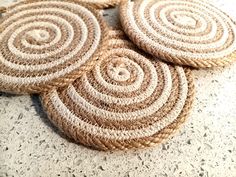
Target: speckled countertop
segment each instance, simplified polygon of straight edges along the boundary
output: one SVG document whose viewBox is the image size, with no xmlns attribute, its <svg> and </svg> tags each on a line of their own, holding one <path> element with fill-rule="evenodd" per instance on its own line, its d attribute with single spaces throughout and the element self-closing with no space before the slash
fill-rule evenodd
<svg viewBox="0 0 236 177">
<path fill-rule="evenodd" d="M 38 96 L 16 96 L 3 93 L 0 93 L 0 177 L 10 176 L 39 177 L 54 177 L 58 176 L 67 177 L 73 177 L 77 176 L 88 177 L 94 176 L 103 177 L 113 177 L 117 176 L 126 177 L 143 177 L 141 176 L 171 177 L 175 176 L 182 177 L 236 177 L 236 62 L 228 67 L 211 70 L 195 70 L 194 75 L 196 86 L 196 97 L 191 115 L 186 123 L 176 135 L 165 143 L 155 147 L 142 150 L 135 150 L 124 152 L 101 152 L 87 148 L 69 141 L 51 124 L 42 110 L 40 104 Z M 233 8 L 236 4 L 235 0 L 219 0 L 218 4 L 236 18 L 236 13 Z M 116 11 L 112 10 L 104 11 L 104 13 L 109 22 L 114 24 L 116 20 Z M 0 0 L 0 5 L 7 5 L 11 0 Z"/>
</svg>

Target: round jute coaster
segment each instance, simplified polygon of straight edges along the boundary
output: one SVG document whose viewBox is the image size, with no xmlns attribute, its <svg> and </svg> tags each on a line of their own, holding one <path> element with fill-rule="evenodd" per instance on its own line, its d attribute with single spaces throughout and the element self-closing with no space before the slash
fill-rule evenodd
<svg viewBox="0 0 236 177">
<path fill-rule="evenodd" d="M 120 31 L 112 31 L 110 34 L 109 49 L 104 54 L 93 70 L 84 75 L 71 84 L 67 88 L 55 90 L 42 94 L 42 103 L 52 122 L 69 136 L 78 142 L 96 149 L 105 150 L 140 148 L 155 145 L 170 136 L 185 120 L 188 114 L 192 104 L 194 88 L 190 70 L 177 66 L 172 66 L 157 60 L 157 61 L 135 49 L 132 43 L 126 40 Z"/>
<path fill-rule="evenodd" d="M 65 1 L 58 0 L 38 1 L 34 0 L 34 2 L 29 2 L 25 1 L 19 2 L 7 8 L 3 16 L 0 20 L 0 90 L 15 93 L 36 93 L 49 90 L 55 87 L 61 87 L 66 86 L 80 76 L 91 69 L 97 61 L 100 55 L 105 47 L 108 33 L 108 29 L 98 11 L 83 3 L 75 3 L 69 0 Z"/>
<path fill-rule="evenodd" d="M 120 7 L 120 16 L 122 25 L 125 31 L 132 41 L 142 49 L 149 53 L 162 59 L 170 62 L 182 65 L 187 65 L 199 68 L 205 68 L 228 65 L 230 63 L 236 58 L 236 26 L 234 21 L 229 16 L 206 1 L 200 0 L 137 0 L 133 2 L 129 0 L 125 0 Z"/>
</svg>

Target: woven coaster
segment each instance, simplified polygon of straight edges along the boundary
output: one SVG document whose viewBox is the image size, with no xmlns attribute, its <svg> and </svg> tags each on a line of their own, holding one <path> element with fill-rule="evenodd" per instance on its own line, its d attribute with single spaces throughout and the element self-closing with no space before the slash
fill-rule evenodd
<svg viewBox="0 0 236 177">
<path fill-rule="evenodd" d="M 77 78 L 92 68 L 97 61 L 105 46 L 108 30 L 105 23 L 99 13 L 92 8 L 81 3 L 74 3 L 71 1 L 52 1 L 39 1 L 29 2 L 23 1 L 7 8 L 7 10 L 0 22 L 0 90 L 3 91 L 18 93 L 36 93 L 49 90 L 55 87 L 60 87 L 65 86 L 72 82 Z"/>
<path fill-rule="evenodd" d="M 43 105 L 53 123 L 77 142 L 101 150 L 108 150 L 136 148 L 151 146 L 160 142 L 171 134 L 185 121 L 190 109 L 193 97 L 193 83 L 189 69 L 184 69 L 178 66 L 174 67 L 159 61 L 152 60 L 150 56 L 146 56 L 135 49 L 133 44 L 121 37 L 121 31 L 112 31 L 110 35 L 109 48 L 104 54 L 94 69 L 78 79 L 66 88 L 58 90 L 52 90 L 47 93 L 43 93 L 42 98 Z"/>
<path fill-rule="evenodd" d="M 199 68 L 204 68 L 228 65 L 230 63 L 236 58 L 236 26 L 234 21 L 230 17 L 220 10 L 205 1 L 199 0 L 137 0 L 133 2 L 127 0 L 122 2 L 120 8 L 120 16 L 122 25 L 125 31 L 132 41 L 145 51 L 164 60 L 181 65 L 187 65 Z"/>
</svg>

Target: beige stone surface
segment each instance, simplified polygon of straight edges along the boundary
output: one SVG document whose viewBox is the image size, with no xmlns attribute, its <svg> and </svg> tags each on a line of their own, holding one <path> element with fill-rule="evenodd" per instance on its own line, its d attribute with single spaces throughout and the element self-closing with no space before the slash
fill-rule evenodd
<svg viewBox="0 0 236 177">
<path fill-rule="evenodd" d="M 193 71 L 196 85 L 196 97 L 191 115 L 186 123 L 178 133 L 172 138 L 163 144 L 152 148 L 148 148 L 144 150 L 135 150 L 124 152 L 101 152 L 84 147 L 71 142 L 51 124 L 42 110 L 38 96 L 18 96 L 2 93 L 0 93 L 0 177 L 12 176 L 37 177 L 54 177 L 58 176 L 65 177 L 73 177 L 77 176 L 86 177 L 114 177 L 118 176 L 125 177 L 177 177 L 236 177 L 236 62 L 232 66 L 211 70 L 197 70 Z M 236 19 L 236 0 L 218 0 L 217 5 L 227 11 Z M 117 10 L 104 11 L 104 15 L 110 23 L 115 24 L 117 19 Z M 11 0 L 0 0 L 0 5 L 7 5 Z"/>
</svg>

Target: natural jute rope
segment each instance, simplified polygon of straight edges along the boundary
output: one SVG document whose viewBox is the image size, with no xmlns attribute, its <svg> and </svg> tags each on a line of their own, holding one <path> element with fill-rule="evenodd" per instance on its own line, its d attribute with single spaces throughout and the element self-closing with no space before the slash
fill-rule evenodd
<svg viewBox="0 0 236 177">
<path fill-rule="evenodd" d="M 81 2 L 91 5 L 96 8 L 99 9 L 110 8 L 115 6 L 119 4 L 121 0 L 72 0 L 75 2 Z M 36 1 L 34 0 L 24 0 L 30 2 Z M 46 1 L 48 0 L 44 0 L 42 1 Z"/>
<path fill-rule="evenodd" d="M 6 7 L 0 7 L 0 13 L 5 13 L 6 11 Z"/>
<path fill-rule="evenodd" d="M 234 21 L 225 13 L 205 1 L 199 0 L 137 0 L 133 2 L 129 0 L 125 0 L 121 3 L 120 10 L 120 16 L 122 25 L 125 31 L 132 41 L 142 49 L 151 54 L 164 60 L 181 65 L 187 65 L 199 68 L 204 68 L 228 65 L 230 63 L 236 58 L 236 26 Z"/>
<path fill-rule="evenodd" d="M 100 9 L 113 7 L 119 4 L 121 0 L 81 0 L 79 1 L 90 3 L 97 8 Z"/>
<path fill-rule="evenodd" d="M 46 91 L 54 88 L 66 86 L 80 76 L 91 69 L 96 63 L 106 44 L 108 29 L 99 12 L 89 6 L 82 3 L 75 3 L 69 0 L 65 1 L 57 0 L 38 1 L 34 0 L 34 2 L 29 2 L 23 1 L 8 7 L 6 12 L 0 20 L 0 90 L 3 91 L 18 93 L 36 93 Z"/>
<path fill-rule="evenodd" d="M 157 60 L 153 60 L 151 56 L 146 55 L 136 49 L 133 44 L 126 40 L 121 31 L 111 31 L 110 35 L 109 48 L 101 57 L 94 69 L 81 77 L 64 89 L 54 90 L 42 94 L 42 103 L 52 122 L 74 140 L 87 146 L 102 150 L 113 150 L 120 149 L 124 150 L 132 148 L 140 148 L 155 145 L 168 137 L 185 121 L 191 107 L 193 98 L 194 88 L 190 70 L 177 66 L 169 65 Z"/>
</svg>

